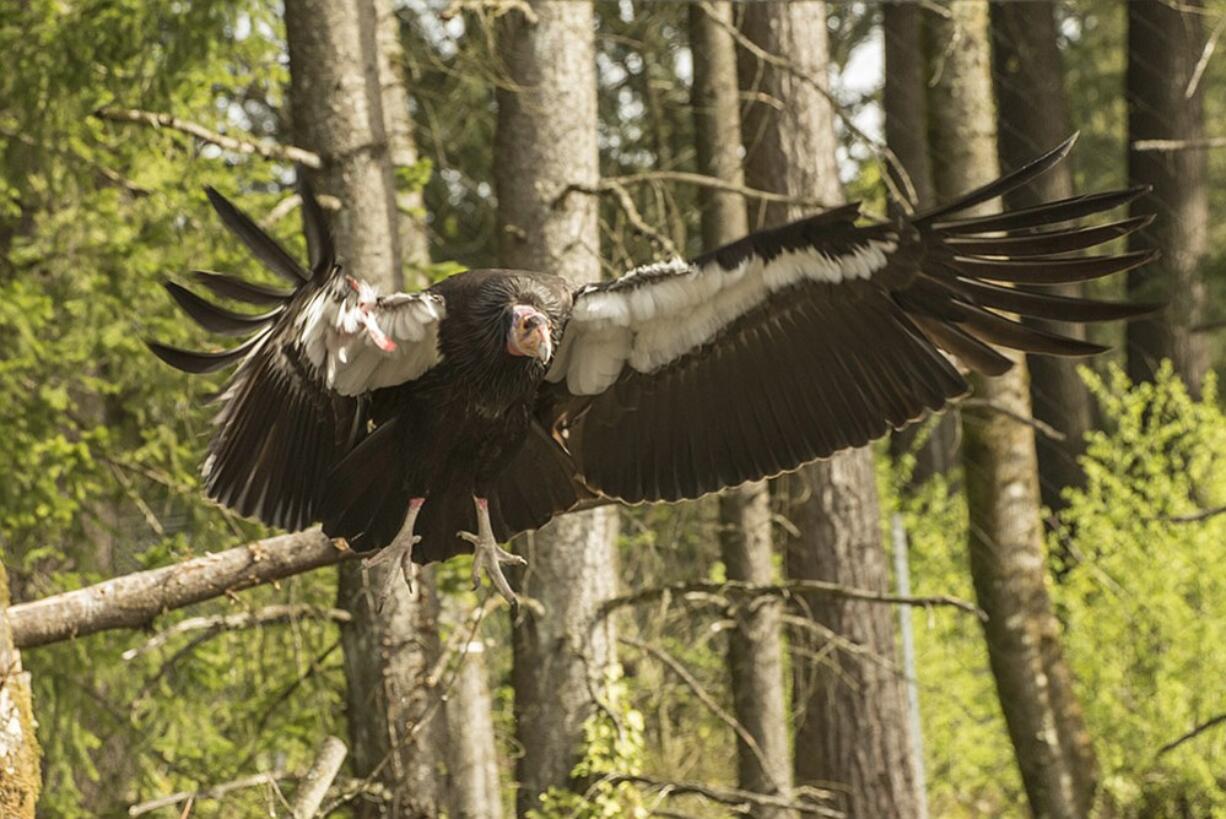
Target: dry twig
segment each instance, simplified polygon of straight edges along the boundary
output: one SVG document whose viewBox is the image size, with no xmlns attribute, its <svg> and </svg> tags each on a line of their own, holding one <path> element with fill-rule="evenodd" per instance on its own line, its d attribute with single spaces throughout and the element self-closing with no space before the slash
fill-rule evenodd
<svg viewBox="0 0 1226 819">
<path fill-rule="evenodd" d="M 104 107 L 95 111 L 94 116 L 104 120 L 145 125 L 157 128 L 167 128 L 181 132 L 235 153 L 258 156 L 266 159 L 298 163 L 314 169 L 323 167 L 319 154 L 294 146 L 283 145 L 269 140 L 242 139 L 219 133 L 196 123 L 163 113 L 124 108 Z"/>
</svg>

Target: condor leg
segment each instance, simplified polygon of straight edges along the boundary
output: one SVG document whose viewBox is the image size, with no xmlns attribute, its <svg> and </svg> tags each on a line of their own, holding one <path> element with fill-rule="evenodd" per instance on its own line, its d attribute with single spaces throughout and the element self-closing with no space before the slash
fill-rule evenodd
<svg viewBox="0 0 1226 819">
<path fill-rule="evenodd" d="M 414 533 L 415 523 L 425 501 L 425 498 L 411 498 L 409 508 L 404 524 L 392 543 L 363 562 L 367 567 L 392 563 L 393 567 L 387 572 L 380 594 L 379 600 L 380 608 L 389 596 L 398 576 L 402 576 L 411 590 L 415 568 L 412 559 L 413 546 L 422 539 Z M 399 564 L 401 573 L 395 571 L 394 564 Z"/>
<path fill-rule="evenodd" d="M 501 596 L 514 608 L 518 605 L 518 600 L 502 570 L 502 564 L 527 565 L 527 561 L 522 557 L 502 549 L 494 538 L 487 499 L 474 496 L 478 525 L 478 533 L 459 532 L 458 536 L 474 545 L 474 554 L 472 574 L 474 589 L 480 585 L 480 576 L 483 569 Z"/>
</svg>

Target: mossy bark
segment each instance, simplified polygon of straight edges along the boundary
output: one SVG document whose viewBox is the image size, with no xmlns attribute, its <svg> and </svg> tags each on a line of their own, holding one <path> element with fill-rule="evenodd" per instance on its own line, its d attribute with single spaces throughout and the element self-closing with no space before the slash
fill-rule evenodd
<svg viewBox="0 0 1226 819">
<path fill-rule="evenodd" d="M 0 815 L 8 819 L 33 819 L 41 785 L 40 752 L 35 732 L 36 724 L 33 713 L 30 674 L 22 669 L 20 653 L 13 644 L 6 613 L 10 602 L 7 573 L 0 564 Z"/>
</svg>

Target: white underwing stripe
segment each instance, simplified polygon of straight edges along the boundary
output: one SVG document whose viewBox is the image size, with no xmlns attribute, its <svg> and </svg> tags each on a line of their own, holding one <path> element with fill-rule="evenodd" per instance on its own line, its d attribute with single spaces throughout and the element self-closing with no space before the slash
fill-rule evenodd
<svg viewBox="0 0 1226 819">
<path fill-rule="evenodd" d="M 547 378 L 555 383 L 565 378 L 570 392 L 577 395 L 597 394 L 612 385 L 626 362 L 638 372 L 651 373 L 715 338 L 719 331 L 776 293 L 804 281 L 835 283 L 867 279 L 887 265 L 889 255 L 897 249 L 896 241 L 869 240 L 850 252 L 830 256 L 811 248 L 784 252 L 767 262 L 753 254 L 729 271 L 713 261 L 700 268 L 679 260 L 638 269 L 608 286 L 579 292 L 562 344 Z"/>
</svg>

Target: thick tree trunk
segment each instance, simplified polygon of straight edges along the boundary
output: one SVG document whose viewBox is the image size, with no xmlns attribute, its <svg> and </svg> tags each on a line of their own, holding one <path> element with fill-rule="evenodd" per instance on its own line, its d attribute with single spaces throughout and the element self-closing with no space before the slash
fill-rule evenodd
<svg viewBox="0 0 1226 819">
<path fill-rule="evenodd" d="M 794 758 L 795 783 L 830 787 L 843 796 L 839 806 L 851 816 L 906 817 L 916 814 L 917 797 L 911 777 L 910 744 L 906 729 L 905 692 L 900 675 L 861 655 L 836 650 L 822 663 L 813 663 L 811 652 L 822 649 L 824 641 L 808 636 L 793 643 L 793 707 L 798 714 Z M 744 117 L 748 180 L 751 186 L 795 195 L 816 196 L 832 204 L 842 199 L 836 169 L 833 112 L 817 83 L 825 85 L 827 68 L 826 7 L 820 2 L 757 4 L 746 8 L 743 31 L 757 46 L 791 61 L 793 72 L 763 64 L 743 54 L 741 82 L 761 79 L 758 89 L 780 104 L 752 103 Z M 787 542 L 787 571 L 793 579 L 821 579 L 881 591 L 888 589 L 888 569 L 882 543 L 872 453 L 868 448 L 846 452 L 807 468 L 784 482 L 785 513 L 800 533 Z M 894 659 L 894 622 L 890 612 L 856 601 L 827 599 L 817 595 L 806 597 L 806 607 L 818 624 L 878 655 Z M 784 206 L 771 208 L 767 217 L 774 224 L 801 214 Z"/>
<path fill-rule="evenodd" d="M 990 615 L 985 630 L 991 666 L 1032 811 L 1043 818 L 1084 816 L 1092 799 L 1094 778 L 1093 760 L 1058 640 L 1058 628 L 1047 592 L 1033 429 L 1009 416 L 1030 417 L 1029 385 L 1024 358 L 1015 355 L 1016 366 L 1003 377 L 973 379 L 976 396 L 996 408 L 963 411 L 963 447 L 970 526 L 970 563 L 979 604 Z M 988 47 L 988 6 L 979 0 L 956 0 L 942 5 L 948 15 L 929 15 L 929 56 L 942 62 L 930 89 L 930 119 L 935 185 L 940 200 L 950 199 L 998 175 L 998 169 Z"/>
<path fill-rule="evenodd" d="M 1205 149 L 1175 147 L 1171 150 L 1139 150 L 1136 142 L 1145 140 L 1196 141 L 1204 136 L 1203 79 L 1193 85 L 1194 71 L 1204 49 L 1203 20 L 1199 0 L 1176 4 L 1160 0 L 1136 0 L 1128 4 L 1128 63 L 1126 85 L 1129 136 L 1128 169 L 1130 185 L 1153 185 L 1153 192 L 1133 203 L 1132 214 L 1156 214 L 1154 224 L 1130 238 L 1130 250 L 1157 248 L 1160 258 L 1129 274 L 1129 295 L 1139 300 L 1170 301 L 1165 312 L 1129 323 L 1127 335 L 1128 373 L 1135 381 L 1152 380 L 1162 359 L 1171 358 L 1176 372 L 1195 394 L 1199 394 L 1209 361 L 1207 337 L 1195 329 L 1204 319 L 1208 292 L 1201 271 L 1208 249 L 1208 202 L 1207 157 Z"/>
<path fill-rule="evenodd" d="M 578 193 L 560 198 L 570 184 L 592 186 L 599 182 L 595 53 L 593 8 L 588 1 L 531 2 L 534 22 L 516 10 L 504 16 L 497 36 L 508 76 L 506 86 L 499 88 L 495 159 L 501 263 L 509 267 L 548 271 L 580 283 L 600 277 L 596 201 Z M 552 787 L 566 787 L 582 749 L 584 723 L 594 711 L 593 697 L 614 657 L 611 625 L 589 632 L 588 624 L 598 604 L 614 592 L 616 575 L 615 544 L 618 520 L 614 509 L 605 508 L 562 517 L 524 541 L 520 548 L 529 561 L 520 591 L 542 604 L 541 614 L 526 606 L 513 630 L 516 733 L 523 754 L 518 761 L 518 809 L 521 815 L 538 806 L 540 795 Z"/>
<path fill-rule="evenodd" d="M 922 7 L 914 3 L 888 3 L 883 5 L 884 73 L 883 105 L 886 143 L 906 174 L 906 180 L 891 169 L 898 188 L 904 192 L 914 191 L 915 200 L 912 204 L 921 209 L 933 204 L 931 172 L 927 139 L 927 112 L 921 23 Z M 890 442 L 891 455 L 896 458 L 914 450 L 916 461 L 910 484 L 916 487 L 935 475 L 948 473 L 957 463 L 958 432 L 957 410 L 950 410 L 928 423 L 916 424 L 894 433 Z M 922 432 L 928 436 L 918 447 L 917 440 Z"/>
<path fill-rule="evenodd" d="M 403 287 L 401 240 L 403 226 L 398 214 L 388 130 L 384 117 L 384 88 L 388 88 L 390 107 L 405 107 L 402 88 L 381 73 L 380 40 L 374 0 L 290 0 L 285 7 L 291 70 L 291 108 L 296 143 L 318 152 L 323 162 L 316 187 L 339 198 L 343 207 L 332 223 L 341 262 L 358 275 L 387 291 Z M 435 694 L 422 684 L 436 650 L 435 602 L 430 587 L 421 582 L 413 592 L 400 582 L 381 609 L 375 601 L 385 572 L 399 569 L 386 565 L 367 570 L 353 561 L 341 566 L 337 603 L 354 617 L 341 631 L 347 680 L 347 705 L 354 771 L 364 777 L 380 766 L 379 779 L 395 794 L 392 816 L 431 816 L 437 814 L 440 795 L 438 768 L 445 749 L 436 741 L 440 733 L 422 722 L 442 719 Z"/>
<path fill-rule="evenodd" d="M 1003 171 L 1013 170 L 1067 138 L 1072 131 L 1066 104 L 1054 2 L 1043 0 L 1037 2 L 992 4 L 991 13 L 994 83 L 998 105 L 999 159 Z M 1077 372 L 1082 361 L 1052 356 L 1027 356 L 1031 380 L 1030 392 L 1035 416 L 1063 435 L 1063 441 L 1044 436 L 1037 439 L 1041 501 L 1055 512 L 1065 507 L 1060 493 L 1066 487 L 1081 487 L 1085 476 L 1077 460 L 1085 449 L 1085 436 L 1093 426 L 1093 406 L 1090 394 Z M 1031 184 L 1008 195 L 1004 203 L 1016 209 L 1073 195 L 1072 164 L 1063 162 Z M 1035 320 L 1033 324 L 1066 336 L 1085 338 L 1083 326 L 1066 322 Z M 1082 296 L 1084 289 L 1080 284 L 1066 284 L 1052 289 L 1069 296 Z"/>
<path fill-rule="evenodd" d="M 0 816 L 16 819 L 33 819 L 41 785 L 40 770 L 40 750 L 36 737 L 32 703 L 30 674 L 22 669 L 20 653 L 14 644 L 9 626 L 7 611 L 10 603 L 8 578 L 4 566 L 0 563 Z"/>
<path fill-rule="evenodd" d="M 735 717 L 758 746 L 755 750 L 738 737 L 738 787 L 748 791 L 786 796 L 793 786 L 781 632 L 782 601 L 763 598 L 736 608 L 736 628 L 729 632 L 728 662 Z M 690 6 L 690 35 L 694 64 L 693 103 L 699 172 L 740 185 L 745 184 L 740 155 L 741 139 L 735 44 L 727 28 L 732 22 L 732 6 L 727 3 Z M 764 585 L 776 582 L 769 490 L 761 481 L 724 492 L 719 499 L 720 539 L 721 553 L 729 579 Z M 703 187 L 701 194 L 703 240 L 709 250 L 747 234 L 748 219 L 742 195 Z M 794 815 L 786 810 L 763 811 L 763 816 L 782 817 Z"/>
</svg>

